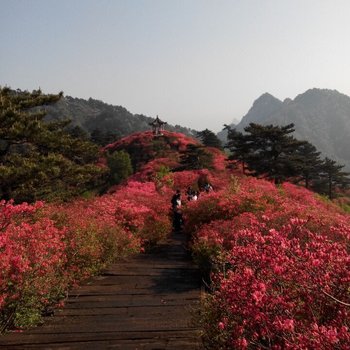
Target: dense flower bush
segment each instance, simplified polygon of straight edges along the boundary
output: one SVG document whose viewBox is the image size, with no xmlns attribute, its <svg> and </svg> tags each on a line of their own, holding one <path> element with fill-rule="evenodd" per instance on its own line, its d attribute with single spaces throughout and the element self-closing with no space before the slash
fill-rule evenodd
<svg viewBox="0 0 350 350">
<path fill-rule="evenodd" d="M 171 230 L 170 218 L 168 214 L 171 191 L 167 194 L 157 192 L 154 182 L 143 183 L 131 181 L 113 193 L 88 200 L 79 200 L 64 204 L 44 204 L 40 202 L 30 205 L 26 204 L 14 205 L 10 202 L 0 202 L 0 249 L 1 253 L 0 266 L 0 322 L 2 330 L 15 326 L 20 327 L 30 325 L 39 322 L 44 309 L 59 298 L 64 296 L 70 286 L 97 272 L 116 257 L 150 248 L 166 238 Z"/>
<path fill-rule="evenodd" d="M 87 200 L 81 199 L 62 204 L 45 204 L 40 202 L 30 205 L 25 203 L 18 205 L 2 201 L 0 205 L 0 248 L 1 256 L 0 291 L 0 316 L 1 330 L 15 326 L 26 326 L 38 322 L 44 309 L 54 301 L 65 295 L 70 286 L 95 273 L 115 258 L 130 253 L 150 249 L 156 244 L 164 240 L 171 231 L 170 200 L 173 190 L 173 178 L 170 169 L 178 165 L 179 152 L 189 144 L 197 142 L 181 134 L 165 132 L 161 138 L 154 138 L 151 131 L 132 135 L 106 147 L 103 151 L 123 149 L 134 151 L 134 161 L 139 161 L 139 170 L 124 184 L 116 187 L 106 195 Z M 101 157 L 101 166 L 105 163 Z M 136 153 L 140 150 L 141 157 Z"/>
<path fill-rule="evenodd" d="M 142 132 L 133 134 L 104 147 L 103 152 L 111 152 L 121 150 L 127 151 L 131 158 L 135 170 L 139 171 L 147 163 L 157 158 L 165 158 L 178 160 L 179 156 L 179 153 L 185 151 L 187 146 L 190 144 L 198 144 L 198 141 L 182 134 L 171 132 L 163 131 L 161 136 L 154 137 L 153 133 L 150 131 Z"/>
<path fill-rule="evenodd" d="M 61 294 L 65 276 L 61 273 L 66 260 L 64 238 L 67 228 L 57 228 L 52 220 L 48 218 L 38 218 L 38 212 L 44 203 L 38 202 L 33 205 L 26 204 L 14 205 L 10 202 L 0 201 L 0 250 L 1 254 L 0 265 L 0 326 L 2 331 L 9 326 L 20 324 L 26 325 L 37 321 L 40 317 L 40 309 L 51 301 L 52 294 Z"/>
<path fill-rule="evenodd" d="M 46 306 L 66 294 L 68 287 L 97 272 L 116 257 L 149 249 L 166 238 L 171 229 L 170 200 L 174 190 L 179 189 L 184 193 L 189 186 L 197 190 L 210 183 L 215 191 L 201 193 L 197 201 L 182 200 L 186 233 L 191 235 L 193 253 L 203 272 L 210 291 L 201 314 L 206 348 L 214 349 L 350 349 L 349 321 L 350 305 L 350 218 L 341 207 L 347 209 L 348 203 L 339 202 L 340 206 L 303 188 L 287 183 L 277 186 L 268 181 L 242 176 L 242 169 L 234 163 L 227 165 L 224 154 L 216 149 L 209 149 L 214 158 L 212 170 L 175 171 L 179 164 L 180 153 L 186 150 L 187 145 L 196 141 L 179 134 L 165 132 L 162 137 L 154 138 L 151 132 L 132 135 L 106 147 L 103 151 L 128 150 L 137 170 L 125 183 L 111 188 L 108 194 L 98 197 L 61 204 L 48 204 L 40 203 L 15 205 L 11 202 L 0 202 L 0 320 L 2 330 L 15 326 L 25 326 L 37 322 Z"/>
<path fill-rule="evenodd" d="M 151 246 L 162 240 L 164 240 L 171 230 L 169 214 L 169 207 L 171 192 L 170 188 L 166 188 L 161 192 L 158 191 L 156 185 L 153 181 L 149 182 L 140 182 L 131 180 L 129 182 L 114 193 L 108 196 L 103 196 L 96 199 L 94 206 L 99 216 L 99 220 L 106 221 L 111 219 L 121 224 L 125 231 L 140 239 L 142 244 L 147 246 Z"/>
<path fill-rule="evenodd" d="M 207 149 L 213 156 L 213 168 L 217 171 L 224 171 L 226 168 L 226 160 L 227 156 L 220 150 L 216 148 L 212 147 L 207 147 Z"/>
<path fill-rule="evenodd" d="M 195 232 L 193 248 L 197 261 L 206 268 L 211 267 L 212 294 L 208 297 L 202 319 L 207 347 L 215 349 L 248 349 L 252 348 L 283 349 L 348 349 L 350 345 L 349 323 L 350 309 L 350 219 L 333 203 L 319 199 L 307 190 L 287 183 L 278 187 L 269 182 L 250 178 L 235 179 L 227 182 L 226 190 L 218 191 L 187 207 L 186 223 L 188 231 Z"/>
</svg>

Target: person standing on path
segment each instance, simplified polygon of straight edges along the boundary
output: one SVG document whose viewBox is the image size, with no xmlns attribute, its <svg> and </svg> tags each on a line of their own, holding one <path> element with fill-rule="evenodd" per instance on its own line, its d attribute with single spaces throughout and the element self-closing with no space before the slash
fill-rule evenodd
<svg viewBox="0 0 350 350">
<path fill-rule="evenodd" d="M 181 193 L 179 189 L 177 191 L 176 189 L 176 193 L 172 196 L 171 202 L 173 211 L 177 206 L 179 206 L 181 207 Z"/>
<path fill-rule="evenodd" d="M 183 217 L 181 207 L 181 194 L 180 190 L 177 190 L 175 194 L 173 196 L 171 200 L 172 207 L 173 221 L 173 228 L 175 232 L 181 231 L 183 222 Z"/>
</svg>

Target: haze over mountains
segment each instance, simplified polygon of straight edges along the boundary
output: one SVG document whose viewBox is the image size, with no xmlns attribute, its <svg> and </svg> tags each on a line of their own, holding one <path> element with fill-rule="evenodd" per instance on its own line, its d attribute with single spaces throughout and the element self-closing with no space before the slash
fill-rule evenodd
<svg viewBox="0 0 350 350">
<path fill-rule="evenodd" d="M 123 107 L 111 105 L 91 98 L 87 100 L 80 98 L 74 98 L 69 96 L 65 96 L 55 104 L 46 107 L 47 113 L 46 119 L 51 120 L 70 119 L 72 126 L 78 126 L 90 135 L 96 129 L 102 132 L 114 135 L 115 140 L 135 132 L 150 130 L 149 123 L 153 121 L 156 116 L 153 118 L 138 114 L 133 114 Z M 166 130 L 180 132 L 190 136 L 195 135 L 195 131 L 186 127 L 167 125 Z M 162 119 L 164 117 L 158 116 Z"/>
<path fill-rule="evenodd" d="M 294 135 L 297 139 L 306 140 L 313 144 L 323 155 L 332 159 L 345 166 L 348 171 L 350 168 L 350 97 L 335 90 L 323 89 L 319 89 L 313 88 L 297 96 L 294 100 L 287 98 L 283 102 L 268 93 L 261 95 L 254 103 L 248 112 L 236 126 L 237 130 L 241 131 L 252 122 L 265 125 L 271 124 L 278 125 L 286 125 L 291 123 L 295 123 L 295 131 Z M 220 132 L 220 138 L 225 137 L 224 133 Z"/>
<path fill-rule="evenodd" d="M 241 131 L 252 122 L 266 125 L 270 124 L 283 125 L 294 123 L 296 131 L 294 135 L 297 139 L 306 140 L 313 144 L 322 154 L 344 165 L 350 171 L 350 97 L 335 90 L 313 88 L 299 95 L 293 100 L 289 98 L 282 101 L 267 93 L 260 96 L 253 104 L 248 112 L 237 125 L 231 124 Z M 154 119 L 143 115 L 133 114 L 123 107 L 110 105 L 92 98 L 88 100 L 66 96 L 53 106 L 48 106 L 48 119 L 54 119 L 71 118 L 72 125 L 80 127 L 90 134 L 96 129 L 106 133 L 112 133 L 117 139 L 135 132 L 149 130 L 149 123 Z M 177 125 L 175 126 L 167 125 L 166 130 L 180 132 L 192 136 L 196 134 L 195 130 Z M 226 142 L 226 131 L 224 130 L 217 135 Z"/>
</svg>

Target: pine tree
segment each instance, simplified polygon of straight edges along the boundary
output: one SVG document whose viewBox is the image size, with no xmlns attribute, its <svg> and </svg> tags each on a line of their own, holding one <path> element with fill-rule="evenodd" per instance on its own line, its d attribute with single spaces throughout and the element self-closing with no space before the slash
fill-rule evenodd
<svg viewBox="0 0 350 350">
<path fill-rule="evenodd" d="M 233 129 L 228 128 L 229 141 L 226 147 L 230 149 L 231 153 L 231 159 L 235 158 L 243 163 L 249 170 L 252 176 L 265 177 L 274 180 L 275 183 L 280 183 L 291 177 L 298 175 L 299 160 L 296 154 L 296 150 L 306 142 L 297 140 L 289 134 L 294 132 L 294 124 L 290 124 L 282 127 L 270 125 L 265 126 L 253 123 L 244 129 L 245 133 L 243 134 Z"/>
<path fill-rule="evenodd" d="M 109 131 L 111 132 L 105 132 L 100 129 L 94 129 L 91 133 L 90 140 L 94 143 L 100 146 L 105 146 L 116 141 L 121 137 L 120 133 Z"/>
<path fill-rule="evenodd" d="M 219 148 L 217 149 L 222 149 L 222 144 L 218 137 L 211 131 L 209 129 L 205 129 L 205 130 L 197 132 L 197 136 L 205 146 Z"/>
<path fill-rule="evenodd" d="M 14 198 L 17 202 L 26 201 L 34 201 L 40 199 L 48 199 L 63 198 L 80 193 L 98 184 L 104 171 L 93 164 L 98 158 L 98 148 L 89 142 L 73 137 L 65 130 L 69 121 L 43 122 L 46 113 L 43 107 L 56 102 L 62 97 L 62 93 L 55 95 L 45 95 L 39 90 L 31 92 L 24 91 L 14 91 L 8 88 L 0 88 L 0 198 L 7 199 Z"/>
<path fill-rule="evenodd" d="M 310 183 L 319 179 L 320 169 L 322 162 L 320 158 L 321 153 L 317 151 L 316 147 L 306 141 L 297 148 L 295 158 L 297 165 L 298 163 L 298 168 L 297 172 L 298 172 L 296 183 L 303 182 L 305 183 L 305 187 L 308 188 L 310 187 Z"/>
<path fill-rule="evenodd" d="M 229 159 L 231 160 L 235 160 L 239 161 L 242 165 L 243 173 L 246 174 L 247 167 L 246 162 L 248 157 L 251 153 L 251 149 L 249 141 L 246 135 L 244 135 L 240 132 L 239 132 L 234 128 L 232 129 L 229 125 L 225 125 L 225 129 L 228 131 L 227 137 L 228 141 L 224 148 L 228 148 L 230 152 Z"/>
<path fill-rule="evenodd" d="M 180 162 L 181 166 L 181 170 L 196 170 L 206 168 L 211 168 L 213 159 L 212 154 L 208 153 L 203 146 L 196 145 L 192 144 L 189 144 L 185 152 L 181 157 Z"/>
<path fill-rule="evenodd" d="M 339 187 L 347 188 L 350 185 L 349 173 L 342 171 L 345 165 L 340 165 L 336 163 L 337 162 L 326 157 L 320 167 L 320 179 L 314 183 L 313 187 L 317 192 L 326 194 L 332 200 L 335 196 L 335 189 Z"/>
<path fill-rule="evenodd" d="M 95 129 L 91 132 L 90 139 L 91 141 L 96 144 L 101 146 L 105 146 L 106 145 L 104 137 L 104 133 L 99 129 Z"/>
<path fill-rule="evenodd" d="M 111 154 L 107 154 L 107 164 L 110 170 L 110 184 L 118 184 L 130 176 L 133 172 L 131 161 L 129 154 L 123 150 L 119 151 L 116 151 Z"/>
<path fill-rule="evenodd" d="M 87 140 L 89 139 L 89 135 L 88 134 L 83 128 L 78 125 L 74 126 L 69 126 L 67 129 L 67 131 L 72 137 L 81 139 L 82 140 Z"/>
</svg>

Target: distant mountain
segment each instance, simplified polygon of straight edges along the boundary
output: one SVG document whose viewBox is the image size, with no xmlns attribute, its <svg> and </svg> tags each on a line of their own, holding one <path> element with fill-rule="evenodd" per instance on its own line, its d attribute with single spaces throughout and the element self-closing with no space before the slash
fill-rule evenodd
<svg viewBox="0 0 350 350">
<path fill-rule="evenodd" d="M 350 97 L 335 90 L 321 89 L 314 88 L 306 91 L 306 92 L 297 96 L 294 100 L 287 98 L 283 102 L 269 94 L 265 93 L 256 100 L 251 108 L 236 127 L 237 130 L 241 131 L 252 122 L 266 125 L 270 124 L 281 125 L 285 125 L 291 123 L 295 124 L 295 131 L 294 135 L 297 139 L 306 140 L 313 144 L 324 155 L 346 166 L 347 170 L 350 170 Z"/>
<path fill-rule="evenodd" d="M 150 130 L 149 123 L 155 119 L 142 115 L 130 113 L 128 110 L 121 106 L 116 106 L 105 103 L 101 101 L 90 98 L 88 100 L 66 96 L 52 106 L 47 106 L 47 120 L 52 120 L 71 119 L 71 126 L 78 126 L 89 134 L 97 129 L 104 133 L 110 133 L 114 135 L 116 139 L 123 137 L 135 132 Z M 189 136 L 195 135 L 195 131 L 191 129 L 177 125 L 166 125 L 166 130 L 183 133 Z"/>
<path fill-rule="evenodd" d="M 224 129 L 222 130 L 217 133 L 217 137 L 219 138 L 223 145 L 224 144 L 225 144 L 227 140 L 227 131 L 228 130 Z M 238 120 L 234 119 L 232 123 L 230 125 L 232 128 L 237 126 L 239 122 Z"/>
<path fill-rule="evenodd" d="M 283 104 L 280 100 L 268 93 L 265 93 L 259 97 L 253 104 L 253 105 L 248 112 L 242 119 L 240 123 L 238 123 L 237 128 L 244 125 L 244 127 L 248 125 L 252 122 L 258 123 L 262 123 L 272 115 L 280 109 Z"/>
</svg>

